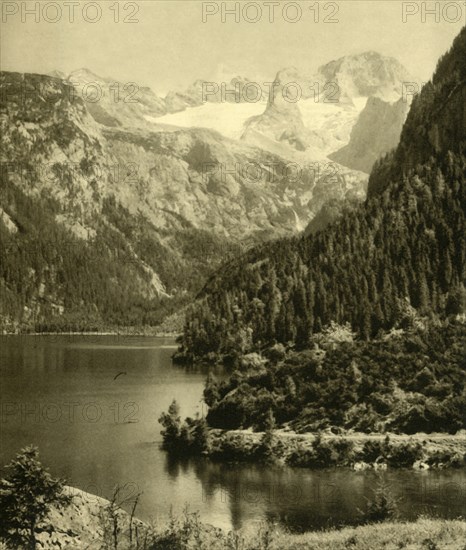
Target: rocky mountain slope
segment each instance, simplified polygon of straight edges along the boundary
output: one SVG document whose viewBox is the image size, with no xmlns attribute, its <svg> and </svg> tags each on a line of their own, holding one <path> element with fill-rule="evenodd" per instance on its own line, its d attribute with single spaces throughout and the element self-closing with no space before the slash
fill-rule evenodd
<svg viewBox="0 0 466 550">
<path fill-rule="evenodd" d="M 0 283 L 4 298 L 2 316 L 6 324 L 21 321 L 34 324 L 52 316 L 75 318 L 96 323 L 124 318 L 127 324 L 153 321 L 152 312 L 163 297 L 181 297 L 196 290 L 207 275 L 227 257 L 250 245 L 274 237 L 296 234 L 305 226 L 327 198 L 344 195 L 350 188 L 365 193 L 360 180 L 302 165 L 298 172 L 288 169 L 289 159 L 228 139 L 208 129 L 180 129 L 147 123 L 147 112 L 155 113 L 159 105 L 150 92 L 142 96 L 142 103 L 129 104 L 113 101 L 113 90 L 105 92 L 100 102 L 83 101 L 86 92 L 63 79 L 41 75 L 1 73 L 2 184 L 0 228 L 4 237 L 2 255 L 9 258 L 1 264 Z M 84 76 L 94 83 L 97 77 L 86 72 Z M 110 82 L 101 79 L 102 90 Z"/>
<path fill-rule="evenodd" d="M 330 159 L 347 167 L 369 173 L 376 160 L 391 150 L 399 142 L 400 134 L 408 112 L 408 103 L 402 98 L 392 104 L 372 95 L 368 100 L 355 125 L 352 130 L 349 144 L 329 155 Z"/>
<path fill-rule="evenodd" d="M 360 54 L 345 56 L 320 67 L 318 73 L 326 83 L 331 82 L 335 83 L 338 87 L 336 94 L 340 97 L 346 98 L 375 96 L 388 101 L 392 101 L 402 96 L 404 83 L 417 81 L 396 58 L 383 56 L 377 52 L 370 51 Z"/>
<path fill-rule="evenodd" d="M 168 111 L 166 102 L 155 94 L 150 88 L 141 86 L 134 82 L 123 83 L 111 78 L 102 77 L 84 68 L 71 72 L 66 79 L 72 86 L 72 97 L 83 100 L 88 111 L 97 122 L 103 125 L 113 127 L 127 126 L 138 127 L 150 127 L 150 123 L 147 117 L 159 117 L 165 115 Z"/>
</svg>

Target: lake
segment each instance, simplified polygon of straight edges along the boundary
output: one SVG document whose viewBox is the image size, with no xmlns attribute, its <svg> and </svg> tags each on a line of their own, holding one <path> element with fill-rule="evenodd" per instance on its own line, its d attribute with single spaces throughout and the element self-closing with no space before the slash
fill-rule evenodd
<svg viewBox="0 0 466 550">
<path fill-rule="evenodd" d="M 191 511 L 199 511 L 202 520 L 222 528 L 239 528 L 269 518 L 298 531 L 355 522 L 378 481 L 374 471 L 355 472 L 345 469 L 318 472 L 301 469 L 264 467 L 259 465 L 217 464 L 204 459 L 181 461 L 170 460 L 160 448 L 161 440 L 158 418 L 175 397 L 180 404 L 182 416 L 205 414 L 202 392 L 208 369 L 173 366 L 171 356 L 175 349 L 174 340 L 166 338 L 118 336 L 31 335 L 27 336 L 0 336 L 0 390 L 1 394 L 0 465 L 5 465 L 24 445 L 33 444 L 39 447 L 41 459 L 53 475 L 66 478 L 68 484 L 107 498 L 111 497 L 115 486 L 121 486 L 120 499 L 129 499 L 142 492 L 137 514 L 142 519 L 163 522 L 169 517 L 170 506 L 179 513 L 187 503 Z M 423 512 L 448 519 L 466 515 L 466 471 L 385 471 L 384 477 L 395 496 L 400 498 L 400 512 L 405 519 L 413 519 Z M 218 377 L 224 376 L 223 372 L 213 370 Z"/>
</svg>

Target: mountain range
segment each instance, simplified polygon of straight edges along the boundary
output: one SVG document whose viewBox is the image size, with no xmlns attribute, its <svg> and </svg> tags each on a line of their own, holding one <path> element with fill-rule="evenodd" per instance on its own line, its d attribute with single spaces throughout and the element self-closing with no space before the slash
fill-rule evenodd
<svg viewBox="0 0 466 550">
<path fill-rule="evenodd" d="M 371 51 L 356 55 L 347 56 L 321 66 L 315 74 L 308 75 L 291 66 L 278 71 L 273 81 L 268 83 L 258 80 L 237 76 L 225 82 L 208 83 L 199 80 L 179 96 L 184 98 L 184 107 L 180 103 L 176 114 L 168 114 L 159 121 L 184 126 L 193 126 L 201 122 L 229 137 L 235 137 L 262 148 L 279 150 L 288 157 L 294 150 L 308 152 L 308 158 L 325 158 L 348 144 L 352 128 L 361 116 L 360 126 L 368 127 L 366 132 L 376 131 L 382 117 L 388 117 L 393 103 L 402 99 L 407 102 L 403 94 L 407 83 L 419 84 L 417 80 L 395 59 Z M 384 142 L 373 145 L 367 160 L 360 162 L 365 172 L 369 173 L 368 160 L 373 162 L 396 145 L 404 118 L 400 121 L 395 109 L 391 119 L 385 122 L 392 128 Z M 380 102 L 371 104 L 371 108 L 380 112 L 370 118 L 361 114 L 369 98 L 378 98 Z M 230 103 L 230 109 L 224 110 L 218 103 L 221 96 L 221 83 L 230 93 L 224 93 L 225 100 Z M 205 102 L 202 97 L 202 84 L 205 90 L 218 89 L 217 94 L 209 93 Z M 167 97 L 177 97 L 172 91 Z M 251 95 L 255 101 L 245 101 Z M 237 90 L 236 96 L 230 92 Z"/>
<path fill-rule="evenodd" d="M 397 111 L 394 124 L 389 113 L 393 110 L 386 101 L 399 93 L 406 72 L 390 58 L 364 54 L 321 67 L 318 78 L 322 86 L 341 84 L 337 104 L 315 101 L 310 91 L 308 99 L 293 104 L 282 97 L 287 77 L 303 85 L 310 82 L 293 70 L 279 71 L 273 93 L 266 100 L 265 86 L 258 102 L 225 101 L 216 93 L 203 103 L 200 79 L 182 93 L 171 92 L 163 99 L 148 88 L 132 83 L 121 83 L 83 68 L 66 76 L 56 72 L 52 76 L 1 72 L 2 187 L 0 218 L 3 263 L 0 278 L 2 297 L 1 323 L 6 327 L 37 326 L 47 319 L 54 323 L 106 324 L 148 324 L 157 322 L 164 311 L 186 303 L 201 287 L 206 278 L 228 258 L 266 240 L 300 234 L 329 201 L 359 202 L 365 197 L 367 176 L 353 167 L 367 168 L 369 162 L 365 150 L 362 164 L 352 157 L 336 165 L 327 156 L 364 134 L 366 126 L 386 124 L 389 136 L 370 152 L 375 158 L 396 142 L 396 124 L 403 124 Z M 235 75 L 227 85 L 242 91 L 252 80 Z M 368 99 L 362 93 L 373 93 L 371 116 L 357 116 Z M 320 223 L 330 223 L 332 209 L 326 209 Z"/>
</svg>

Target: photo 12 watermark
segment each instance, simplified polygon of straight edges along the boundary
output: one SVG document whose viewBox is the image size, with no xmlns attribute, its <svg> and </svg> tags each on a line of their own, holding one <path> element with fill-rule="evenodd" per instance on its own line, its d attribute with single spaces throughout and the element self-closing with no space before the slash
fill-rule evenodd
<svg viewBox="0 0 466 550">
<path fill-rule="evenodd" d="M 262 162 L 249 161 L 242 163 L 207 162 L 202 164 L 201 170 L 203 182 L 207 183 L 213 178 L 218 179 L 226 185 L 231 177 L 237 182 L 242 181 L 251 184 L 258 184 L 263 182 L 273 184 L 280 183 L 285 181 L 289 184 L 314 184 L 318 182 L 336 183 L 342 180 L 341 172 L 342 166 L 330 161 L 298 163 L 293 161 L 287 162 Z"/>
<path fill-rule="evenodd" d="M 24 24 L 29 23 L 87 23 L 94 24 L 105 19 L 110 20 L 116 23 L 135 24 L 139 23 L 139 16 L 141 8 L 141 3 L 132 1 L 108 1 L 100 2 L 64 1 L 60 2 L 52 1 L 14 1 L 8 0 L 2 2 L 2 23 L 6 24 L 13 21 L 19 21 Z"/>
<path fill-rule="evenodd" d="M 297 2 L 261 1 L 242 2 L 222 1 L 210 1 L 201 3 L 201 19 L 203 24 L 213 21 L 224 23 L 242 23 L 253 24 L 263 22 L 272 24 L 280 21 L 291 24 L 302 22 L 333 24 L 339 23 L 340 3 L 333 1 L 306 1 Z"/>
<path fill-rule="evenodd" d="M 406 103 L 410 103 L 413 98 L 418 95 L 422 92 L 426 96 L 428 96 L 433 99 L 435 96 L 435 90 L 430 82 L 402 82 L 402 95 L 401 100 Z"/>
<path fill-rule="evenodd" d="M 27 105 L 28 101 L 32 102 L 39 99 L 53 106 L 64 98 L 71 103 L 80 100 L 87 104 L 95 104 L 104 100 L 109 103 L 120 104 L 136 104 L 141 102 L 140 87 L 136 82 L 106 82 L 80 79 L 73 74 L 68 78 L 60 79 L 60 83 L 54 82 L 49 78 L 30 78 L 26 81 L 17 79 L 17 75 L 5 74 L 0 83 L 0 98 L 2 102 L 15 102 L 16 104 Z"/>
<path fill-rule="evenodd" d="M 217 484 L 203 485 L 202 490 L 202 502 L 209 502 L 215 497 L 219 496 L 222 503 L 243 502 L 253 505 L 281 503 L 285 503 L 289 505 L 295 505 L 302 501 L 303 495 L 303 489 L 299 484 L 291 483 L 286 485 L 269 483 L 262 484 L 250 483 L 241 483 L 228 488 L 218 486 Z"/>
<path fill-rule="evenodd" d="M 45 402 L 35 401 L 28 402 L 10 401 L 1 401 L 0 406 L 0 424 L 12 423 L 24 425 L 31 424 L 95 424 L 99 423 L 118 424 L 138 423 L 140 419 L 140 409 L 138 403 L 133 401 L 125 402 L 102 403 L 95 401 L 82 403 L 77 401 L 71 402 L 55 402 L 49 401 Z M 113 378 L 114 382 L 118 374 Z"/>
<path fill-rule="evenodd" d="M 414 22 L 429 23 L 447 23 L 452 24 L 466 21 L 466 0 L 458 1 L 401 1 L 402 23 Z"/>
<path fill-rule="evenodd" d="M 201 87 L 202 103 L 213 101 L 221 103 L 257 103 L 263 100 L 275 101 L 277 98 L 289 103 L 295 104 L 302 100 L 312 100 L 316 103 L 338 103 L 341 93 L 339 84 L 333 81 L 323 82 L 309 82 L 305 84 L 295 81 L 281 82 L 277 81 L 269 82 L 257 82 L 253 81 L 243 82 L 225 82 L 203 81 Z"/>
</svg>

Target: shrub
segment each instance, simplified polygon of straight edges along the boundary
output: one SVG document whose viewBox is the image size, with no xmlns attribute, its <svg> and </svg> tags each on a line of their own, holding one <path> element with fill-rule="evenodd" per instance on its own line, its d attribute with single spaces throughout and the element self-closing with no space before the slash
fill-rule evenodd
<svg viewBox="0 0 466 550">
<path fill-rule="evenodd" d="M 353 458 L 353 454 L 354 446 L 352 442 L 343 438 L 324 440 L 319 432 L 317 434 L 310 449 L 302 447 L 295 449 L 289 456 L 287 462 L 290 466 L 312 468 L 325 468 L 347 464 L 351 462 Z"/>
<path fill-rule="evenodd" d="M 353 460 L 354 456 L 354 443 L 351 441 L 342 437 L 332 441 L 333 450 L 333 454 L 338 465 L 348 465 Z"/>
<path fill-rule="evenodd" d="M 372 463 L 376 462 L 380 458 L 386 458 L 387 450 L 387 444 L 379 440 L 367 440 L 364 444 L 361 452 L 359 458 L 363 461 L 367 463 Z"/>
<path fill-rule="evenodd" d="M 449 468 L 460 468 L 466 466 L 466 454 L 462 455 L 461 453 L 454 453 L 446 451 L 437 451 L 437 452 L 428 457 L 426 461 L 430 466 L 437 466 L 442 465 Z"/>
<path fill-rule="evenodd" d="M 407 468 L 412 467 L 415 461 L 419 460 L 422 456 L 422 445 L 419 443 L 404 443 L 406 444 L 395 445 L 391 445 L 387 459 L 389 465 L 393 467 L 405 467 Z"/>
<path fill-rule="evenodd" d="M 246 461 L 253 460 L 256 458 L 258 451 L 258 445 L 250 442 L 240 435 L 228 434 L 221 440 L 219 447 L 213 451 L 212 456 L 213 458 L 217 458 L 229 461 Z"/>
<path fill-rule="evenodd" d="M 169 407 L 168 412 L 161 414 L 158 420 L 159 422 L 164 428 L 161 432 L 163 439 L 163 448 L 170 451 L 178 450 L 180 442 L 181 430 L 181 419 L 179 415 L 180 409 L 176 400 L 173 400 Z"/>
</svg>

